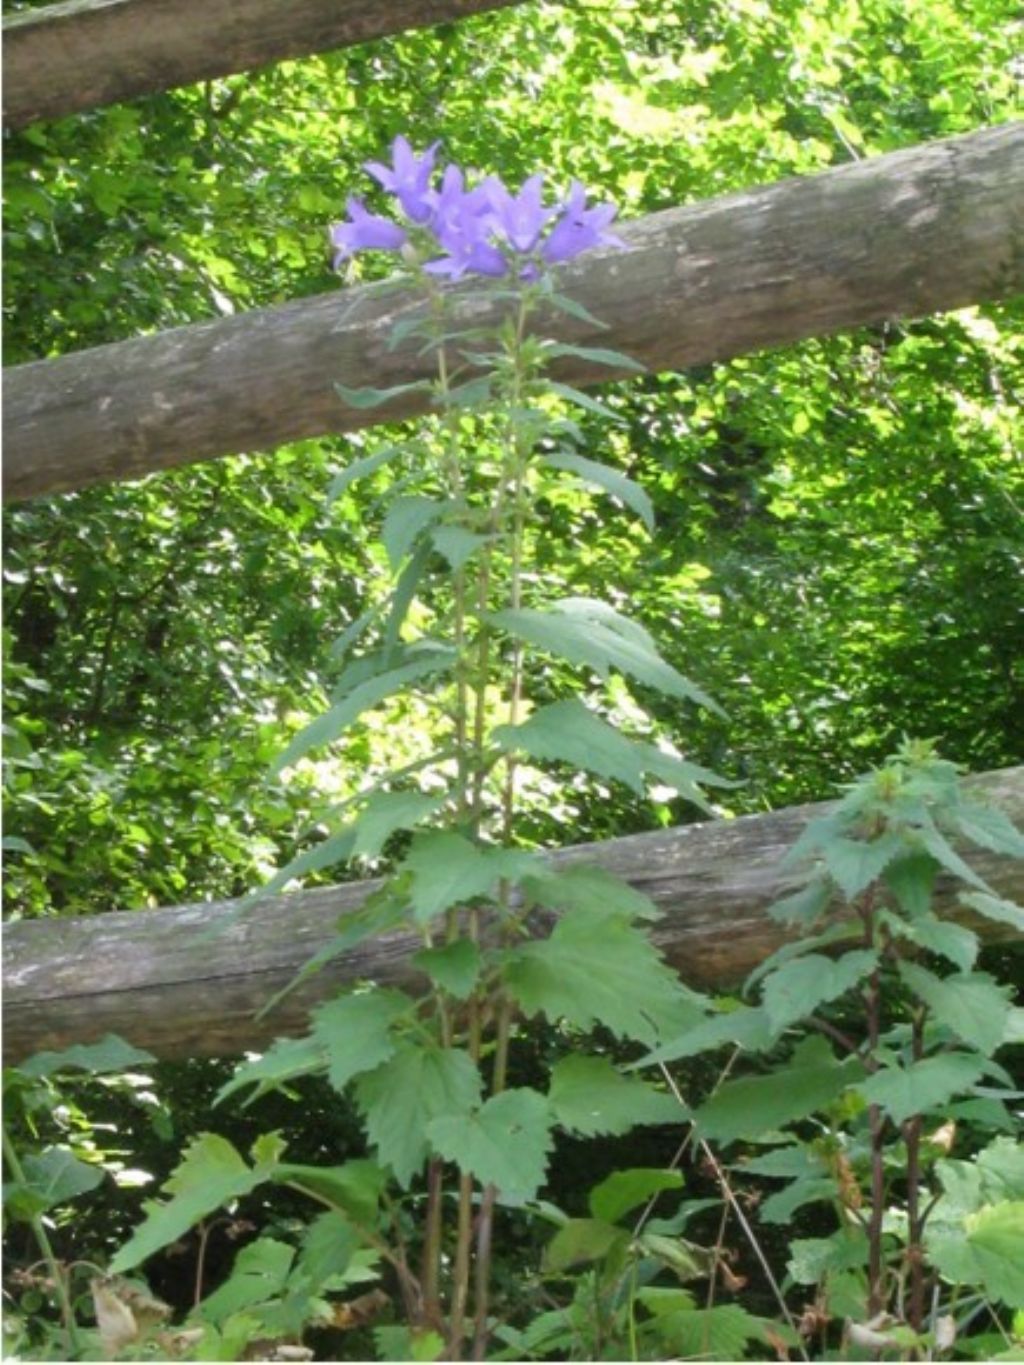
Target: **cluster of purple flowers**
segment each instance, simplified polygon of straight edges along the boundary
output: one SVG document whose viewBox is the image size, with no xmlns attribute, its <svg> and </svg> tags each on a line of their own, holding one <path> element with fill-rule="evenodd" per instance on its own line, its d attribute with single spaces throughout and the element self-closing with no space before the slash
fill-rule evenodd
<svg viewBox="0 0 1024 1365">
<path fill-rule="evenodd" d="M 587 205 L 585 188 L 574 180 L 566 199 L 554 206 L 543 205 L 543 177 L 538 174 L 527 179 L 517 194 L 511 193 L 497 176 L 488 177 L 472 188 L 467 188 L 462 170 L 453 164 L 445 167 L 438 186 L 433 185 L 438 142 L 418 157 L 405 137 L 399 135 L 392 145 L 392 165 L 369 161 L 364 167 L 397 201 L 409 227 L 368 211 L 360 197 L 348 198 L 349 220 L 332 226 L 330 239 L 335 250 L 334 267 L 361 249 L 401 250 L 413 235 L 439 248 L 441 254 L 425 262 L 424 269 L 430 273 L 457 279 L 469 272 L 497 278 L 512 272 L 526 278 L 536 277 L 543 266 L 563 263 L 596 246 L 626 246 L 608 229 L 617 212 L 613 203 Z"/>
</svg>

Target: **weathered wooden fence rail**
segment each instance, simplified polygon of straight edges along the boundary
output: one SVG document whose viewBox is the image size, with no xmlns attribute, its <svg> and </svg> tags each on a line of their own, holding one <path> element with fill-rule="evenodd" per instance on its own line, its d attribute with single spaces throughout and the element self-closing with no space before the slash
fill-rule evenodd
<svg viewBox="0 0 1024 1365">
<path fill-rule="evenodd" d="M 54 118 L 195 82 L 259 68 L 274 62 L 359 43 L 516 4 L 524 0 L 214 0 L 65 0 L 8 16 L 3 23 L 4 63 L 3 105 L 6 122 L 16 128 L 41 118 Z"/>
<path fill-rule="evenodd" d="M 566 269 L 565 290 L 610 327 L 606 335 L 566 316 L 553 319 L 552 332 L 577 343 L 603 339 L 655 370 L 677 369 L 886 319 L 924 315 L 1024 291 L 1024 123 L 1012 123 L 864 161 L 827 172 L 665 211 L 624 226 L 632 251 L 596 253 Z M 385 387 L 427 377 L 429 361 L 416 356 L 416 345 L 387 349 L 394 316 L 419 305 L 413 296 L 377 286 L 330 294 L 15 367 L 5 372 L 5 496 L 17 499 L 123 478 L 240 451 L 266 451 L 289 440 L 348 430 L 424 412 L 428 399 L 419 391 L 370 412 L 343 406 L 332 383 Z M 611 377 L 608 369 L 566 360 L 561 377 L 583 384 Z M 488 310 L 471 287 L 459 291 L 461 317 L 483 321 Z"/>
<path fill-rule="evenodd" d="M 358 907 L 375 883 L 355 883 L 266 899 L 212 938 L 209 931 L 232 917 L 235 901 L 148 911 L 107 913 L 90 918 L 13 923 L 4 933 L 4 1056 L 14 1062 L 36 1050 L 92 1040 L 113 1031 L 163 1057 L 229 1054 L 256 1047 L 275 1035 L 301 1031 L 310 1008 L 343 983 L 365 978 L 415 987 L 426 983 L 408 961 L 421 942 L 417 936 L 394 934 L 357 946 L 290 995 L 275 1011 L 257 1024 L 252 1015 L 331 939 L 337 918 Z M 653 937 L 686 980 L 699 985 L 728 985 L 739 980 L 783 940 L 783 933 L 764 911 L 789 885 L 779 863 L 808 820 L 828 805 L 797 806 L 768 814 L 699 824 L 559 851 L 551 856 L 560 861 L 591 861 L 613 871 L 654 898 L 664 912 Z M 973 777 L 974 790 L 1018 820 L 1024 818 L 1024 766 Z M 1024 863 L 971 847 L 970 863 L 1006 899 L 1024 898 Z M 940 907 L 963 921 L 976 922 L 956 906 L 952 886 L 939 884 Z M 976 924 L 991 939 L 1013 937 L 1013 931 L 993 924 Z"/>
</svg>

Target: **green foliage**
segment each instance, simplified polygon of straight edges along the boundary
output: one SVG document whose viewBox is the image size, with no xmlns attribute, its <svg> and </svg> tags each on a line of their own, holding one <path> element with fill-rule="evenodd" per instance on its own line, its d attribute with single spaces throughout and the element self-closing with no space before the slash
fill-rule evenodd
<svg viewBox="0 0 1024 1365">
<path fill-rule="evenodd" d="M 456 1163 L 463 1172 L 474 1175 L 482 1186 L 494 1185 L 504 1203 L 521 1204 L 533 1199 L 544 1182 L 552 1140 L 550 1132 L 551 1114 L 547 1100 L 537 1092 L 524 1088 L 504 1091 L 489 1098 L 480 1109 L 470 1114 L 448 1114 L 429 1121 L 426 1131 L 430 1144 L 441 1156 Z"/>
</svg>

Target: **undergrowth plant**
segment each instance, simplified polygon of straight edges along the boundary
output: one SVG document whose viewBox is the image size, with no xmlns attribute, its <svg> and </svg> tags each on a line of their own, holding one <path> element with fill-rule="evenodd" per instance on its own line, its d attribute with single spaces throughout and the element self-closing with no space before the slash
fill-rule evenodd
<svg viewBox="0 0 1024 1365">
<path fill-rule="evenodd" d="M 827 1359 L 841 1343 L 843 1357 L 923 1359 L 973 1349 L 965 1335 L 981 1316 L 988 1331 L 979 1337 L 981 1355 L 1020 1359 L 1020 1313 L 1012 1330 L 1005 1309 L 1024 1309 L 1024 1152 L 1019 1142 L 1021 1093 L 996 1055 L 1003 1047 L 1024 1042 L 1024 1009 L 1014 1004 L 1012 988 L 975 966 L 980 944 L 976 932 L 937 913 L 941 878 L 946 882 L 942 905 L 956 903 L 1017 933 L 1024 928 L 1024 910 L 997 895 L 957 849 L 971 844 L 1003 857 L 1024 857 L 1024 837 L 999 810 L 970 798 L 953 764 L 939 758 L 930 743 L 910 741 L 879 770 L 858 781 L 828 814 L 811 822 L 788 855 L 787 864 L 802 871 L 803 883 L 770 911 L 796 935 L 752 972 L 745 990 L 760 992 L 760 1002 L 732 1008 L 650 1055 L 641 1065 L 660 1065 L 730 1042 L 749 1052 L 772 1052 L 769 1071 L 726 1081 L 693 1115 L 696 1137 L 705 1145 L 755 1144 L 766 1151 L 736 1161 L 733 1177 L 785 1182 L 758 1210 L 762 1224 L 786 1226 L 799 1211 L 821 1204 L 831 1209 L 836 1225 L 830 1235 L 792 1240 L 787 1267 L 790 1285 L 804 1288 L 801 1333 Z M 983 1150 L 953 1157 L 959 1127 L 990 1134 Z"/>
<path fill-rule="evenodd" d="M 146 1221 L 113 1261 L 114 1274 L 131 1270 L 198 1218 L 265 1181 L 288 1184 L 324 1206 L 298 1253 L 264 1238 L 247 1248 L 232 1283 L 201 1308 L 211 1350 L 244 1330 L 295 1338 L 342 1283 L 356 1253 L 384 1269 L 401 1305 L 400 1323 L 377 1334 L 385 1354 L 484 1358 L 494 1325 L 490 1294 L 496 1207 L 529 1205 L 543 1185 L 556 1129 L 578 1135 L 621 1134 L 638 1124 L 679 1123 L 682 1110 L 669 1090 L 622 1074 L 606 1056 L 572 1051 L 552 1067 L 546 1089 L 508 1083 L 517 1020 L 543 1017 L 582 1033 L 599 1024 L 616 1038 L 654 1046 L 704 1018 L 705 1005 L 661 959 L 646 934 L 657 908 L 646 898 L 598 867 L 553 864 L 517 838 L 517 788 L 526 765 L 568 764 L 643 792 L 649 779 L 706 808 L 702 787 L 722 781 L 649 737 L 653 724 L 633 705 L 637 735 L 614 723 L 601 689 L 612 675 L 701 708 L 715 703 L 661 657 L 649 633 L 611 603 L 575 597 L 552 600 L 531 569 L 531 547 L 544 531 L 544 507 L 569 482 L 609 494 L 651 529 L 651 501 L 624 473 L 581 455 L 574 408 L 617 420 L 600 402 L 546 373 L 564 358 L 626 371 L 639 368 L 617 352 L 547 339 L 544 329 L 558 314 L 597 327 L 583 308 L 560 292 L 551 270 L 593 248 L 624 246 L 611 232 L 612 205 L 591 205 L 578 182 L 558 204 L 546 205 L 539 174 L 513 194 L 494 176 L 470 186 L 459 167 L 435 171 L 436 145 L 419 157 L 398 137 L 390 166 L 370 162 L 367 170 L 396 201 L 400 220 L 371 213 L 357 197 L 332 235 L 338 265 L 363 248 L 397 252 L 420 292 L 394 321 L 391 341 L 431 359 L 433 378 L 384 390 L 336 388 L 346 405 L 364 409 L 416 390 L 428 395 L 434 413 L 407 442 L 377 448 L 338 473 L 332 499 L 388 463 L 395 470 L 380 537 L 392 587 L 343 632 L 333 651 L 340 668 L 328 710 L 295 736 L 276 765 L 281 770 L 350 735 L 362 716 L 402 690 L 414 690 L 447 730 L 442 747 L 367 786 L 344 810 L 344 823 L 281 871 L 263 894 L 315 869 L 404 849 L 382 886 L 340 929 L 316 965 L 370 937 L 407 929 L 419 939 L 413 990 L 367 984 L 316 1008 L 307 1037 L 279 1042 L 237 1072 L 220 1099 L 321 1071 L 361 1109 L 373 1157 L 325 1170 L 291 1165 L 274 1136 L 260 1140 L 250 1165 L 221 1137 L 198 1138 Z M 555 684 L 530 667 L 534 656 L 564 661 L 583 682 Z M 482 278 L 469 313 L 445 282 Z M 670 1268 L 680 1248 L 665 1236 L 647 1253 Z"/>
</svg>

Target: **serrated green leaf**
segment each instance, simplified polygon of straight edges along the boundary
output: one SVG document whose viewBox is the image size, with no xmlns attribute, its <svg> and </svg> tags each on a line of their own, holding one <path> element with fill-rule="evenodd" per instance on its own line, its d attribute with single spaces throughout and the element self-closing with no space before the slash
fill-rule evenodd
<svg viewBox="0 0 1024 1365">
<path fill-rule="evenodd" d="M 758 1213 L 761 1222 L 778 1225 L 785 1225 L 790 1223 L 796 1211 L 810 1203 L 822 1201 L 834 1204 L 837 1195 L 836 1182 L 829 1177 L 819 1176 L 814 1178 L 792 1181 L 783 1189 L 765 1198 L 759 1206 Z"/>
<path fill-rule="evenodd" d="M 420 1169 L 428 1153 L 426 1127 L 435 1119 L 450 1116 L 464 1126 L 480 1097 L 481 1079 L 477 1068 L 466 1053 L 452 1049 L 426 1048 L 403 1043 L 388 1062 L 356 1080 L 356 1099 L 366 1119 L 368 1138 L 377 1148 L 381 1162 L 391 1167 L 403 1188 Z"/>
<path fill-rule="evenodd" d="M 943 979 L 915 963 L 900 962 L 899 971 L 904 982 L 928 1007 L 935 1021 L 950 1029 L 962 1041 L 989 1056 L 1002 1043 L 1010 1005 L 1006 992 L 1008 988 L 1000 987 L 994 978 L 984 973 L 962 973 Z"/>
<path fill-rule="evenodd" d="M 419 495 L 407 495 L 394 500 L 388 509 L 381 532 L 381 539 L 385 547 L 392 570 L 396 570 L 413 546 L 419 535 L 429 526 L 440 518 L 449 505 L 448 502 Z"/>
<path fill-rule="evenodd" d="M 822 852 L 827 869 L 846 897 L 851 900 L 881 876 L 886 868 L 905 848 L 904 841 L 895 833 L 885 833 L 876 839 L 868 841 L 855 840 L 840 836 L 830 839 L 823 845 Z"/>
<path fill-rule="evenodd" d="M 531 902 L 549 909 L 564 911 L 575 910 L 591 915 L 595 922 L 608 916 L 647 920 L 659 919 L 661 912 L 651 899 L 605 869 L 586 863 L 571 863 L 553 867 L 540 866 L 521 877 L 522 890 Z"/>
<path fill-rule="evenodd" d="M 673 1353 L 674 1357 L 686 1360 L 740 1360 L 746 1357 L 748 1342 L 765 1340 L 764 1329 L 760 1321 L 737 1304 L 672 1312 L 661 1312 L 651 1319 L 652 1329 L 661 1343 Z"/>
<path fill-rule="evenodd" d="M 417 381 L 384 388 L 376 388 L 371 386 L 351 388 L 337 382 L 332 387 L 347 406 L 361 410 L 376 407 L 407 393 L 429 391 L 430 385 L 425 381 Z"/>
<path fill-rule="evenodd" d="M 629 1242 L 629 1233 L 602 1220 L 595 1219 L 569 1219 L 558 1231 L 545 1249 L 543 1263 L 547 1271 L 557 1273 L 576 1265 L 591 1262 L 602 1258 L 613 1248 Z"/>
<path fill-rule="evenodd" d="M 767 1075 L 728 1081 L 695 1113 L 694 1119 L 702 1136 L 720 1142 L 729 1142 L 742 1137 L 755 1137 L 760 1133 L 806 1117 L 827 1106 L 863 1074 L 860 1065 L 850 1058 L 841 1063 L 836 1060 L 826 1040 L 813 1036 L 803 1041 L 795 1050 L 789 1064 Z"/>
<path fill-rule="evenodd" d="M 445 797 L 408 791 L 404 792 L 379 792 L 370 797 L 352 828 L 354 839 L 351 856 L 373 858 L 379 855 L 390 837 L 398 831 L 411 829 L 444 806 Z"/>
<path fill-rule="evenodd" d="M 441 526 L 435 528 L 431 535 L 432 542 L 437 551 L 445 558 L 453 570 L 459 570 L 481 546 L 487 543 L 488 537 L 457 526 Z"/>
<path fill-rule="evenodd" d="M 468 999 L 475 987 L 480 976 L 481 960 L 480 951 L 476 944 L 467 939 L 461 939 L 441 947 L 424 949 L 413 956 L 413 963 L 427 974 L 435 984 L 457 999 Z"/>
<path fill-rule="evenodd" d="M 913 853 L 896 858 L 883 872 L 883 879 L 895 896 L 900 907 L 906 914 L 914 918 L 929 913 L 939 863 L 927 854 Z"/>
<path fill-rule="evenodd" d="M 769 1024 L 766 1012 L 760 1007 L 743 1007 L 703 1019 L 687 1030 L 679 1038 L 669 1040 L 639 1061 L 629 1069 L 644 1067 L 695 1055 L 731 1044 L 750 1051 L 761 1051 L 771 1047 L 776 1037 Z"/>
<path fill-rule="evenodd" d="M 171 1197 L 163 1202 L 148 1201 L 145 1205 L 146 1219 L 116 1254 L 110 1265 L 110 1274 L 121 1274 L 133 1268 L 170 1243 L 176 1241 L 196 1223 L 222 1206 L 248 1194 L 268 1177 L 268 1172 L 251 1169 L 230 1142 L 214 1134 L 206 1133 L 192 1140 L 181 1161 L 163 1187 Z"/>
<path fill-rule="evenodd" d="M 312 1221 L 303 1235 L 297 1268 L 315 1289 L 319 1289 L 327 1279 L 346 1273 L 359 1246 L 358 1237 L 346 1215 L 337 1211 L 327 1211 Z"/>
<path fill-rule="evenodd" d="M 246 1107 L 264 1094 L 297 1077 L 326 1069 L 327 1055 L 323 1045 L 313 1036 L 277 1039 L 262 1056 L 239 1065 L 231 1079 L 220 1088 L 214 1100 L 216 1106 L 247 1085 L 255 1085 L 255 1090 L 245 1103 Z"/>
<path fill-rule="evenodd" d="M 335 1167 L 310 1166 L 293 1163 L 281 1163 L 272 1174 L 275 1182 L 299 1187 L 308 1193 L 332 1204 L 356 1224 L 372 1225 L 376 1217 L 381 1195 L 387 1183 L 387 1175 L 376 1162 L 364 1159 L 356 1159 Z"/>
<path fill-rule="evenodd" d="M 721 709 L 704 693 L 641 641 L 627 636 L 601 620 L 590 619 L 565 610 L 543 611 L 524 609 L 492 613 L 491 620 L 514 637 L 575 664 L 588 665 L 604 679 L 612 666 L 667 695 L 691 701 L 721 714 Z"/>
<path fill-rule="evenodd" d="M 548 1097 L 552 1112 L 562 1126 L 582 1136 L 625 1134 L 633 1127 L 648 1124 L 679 1124 L 687 1118 L 686 1111 L 671 1094 L 657 1091 L 637 1079 L 622 1076 L 607 1058 L 572 1055 L 558 1062 L 552 1070 Z"/>
<path fill-rule="evenodd" d="M 548 1156 L 553 1144 L 550 1129 L 551 1117 L 546 1099 L 535 1091 L 525 1088 L 506 1090 L 491 1098 L 475 1113 L 468 1115 L 452 1115 L 435 1119 L 427 1125 L 427 1135 L 432 1146 L 445 1159 L 455 1162 L 463 1172 L 473 1174 L 482 1185 L 494 1185 L 502 1202 L 519 1205 L 533 1199 L 545 1179 Z"/>
<path fill-rule="evenodd" d="M 579 700 L 572 699 L 554 703 L 540 709 L 519 725 L 500 725 L 492 731 L 491 740 L 505 751 L 519 751 L 536 760 L 566 762 L 594 773 L 623 782 L 639 795 L 644 793 L 642 746 L 625 737 L 615 728 L 592 712 Z"/>
<path fill-rule="evenodd" d="M 453 655 L 447 652 L 436 651 L 359 685 L 342 700 L 303 729 L 292 741 L 274 763 L 271 772 L 276 775 L 293 764 L 311 750 L 336 740 L 362 714 L 399 690 L 407 683 L 440 671 L 450 663 Z"/>
<path fill-rule="evenodd" d="M 949 872 L 985 893 L 992 894 L 992 890 L 988 885 L 955 851 L 937 829 L 930 827 L 923 827 L 917 831 L 917 836 L 929 854 Z"/>
<path fill-rule="evenodd" d="M 545 457 L 545 463 L 550 467 L 575 474 L 586 483 L 596 486 L 617 499 L 636 513 L 650 532 L 654 530 L 654 509 L 650 497 L 643 488 L 618 470 L 570 452 L 559 452 Z"/>
<path fill-rule="evenodd" d="M 778 1033 L 797 1020 L 810 1016 L 820 1005 L 834 1000 L 846 993 L 875 968 L 878 960 L 875 951 L 865 949 L 851 951 L 834 960 L 821 954 L 812 953 L 783 965 L 764 980 L 763 1001 L 773 1031 Z"/>
<path fill-rule="evenodd" d="M 351 462 L 335 476 L 328 488 L 327 503 L 332 503 L 339 497 L 356 481 L 371 474 L 405 451 L 408 447 L 390 444 Z"/>
<path fill-rule="evenodd" d="M 981 1059 L 962 1053 L 948 1053 L 914 1063 L 907 1067 L 892 1066 L 881 1069 L 857 1086 L 867 1102 L 879 1104 L 898 1125 L 912 1116 L 944 1105 L 950 1098 L 974 1085 L 982 1074 L 985 1065 Z"/>
<path fill-rule="evenodd" d="M 1020 931 L 1024 932 L 1024 909 L 1014 903 L 987 893 L 973 892 L 971 893 L 961 893 L 960 900 L 986 917 L 996 922 L 1008 924 Z"/>
<path fill-rule="evenodd" d="M 272 1238 L 263 1237 L 256 1240 L 239 1251 L 229 1278 L 199 1305 L 198 1315 L 220 1326 L 231 1315 L 265 1302 L 281 1292 L 284 1288 L 295 1257 L 295 1248 Z"/>
<path fill-rule="evenodd" d="M 974 843 L 997 853 L 1016 858 L 1024 858 L 1024 836 L 1004 813 L 996 808 L 965 804 L 956 808 L 953 813 L 953 819 L 962 834 Z"/>
<path fill-rule="evenodd" d="M 61 1051 L 40 1051 L 18 1065 L 18 1069 L 22 1074 L 37 1078 L 50 1076 L 69 1069 L 78 1069 L 97 1074 L 129 1070 L 155 1062 L 155 1056 L 127 1043 L 117 1035 L 109 1034 L 98 1042 L 91 1044 L 75 1044 Z"/>
<path fill-rule="evenodd" d="M 414 836 L 410 851 L 401 865 L 401 870 L 412 874 L 410 899 L 416 921 L 425 924 L 436 915 L 453 906 L 486 896 L 500 879 L 516 880 L 531 870 L 536 861 L 533 855 L 517 850 L 480 847 L 461 835 L 448 831 L 432 831 Z"/>
<path fill-rule="evenodd" d="M 954 922 L 941 920 L 929 913 L 919 915 L 909 922 L 903 922 L 900 927 L 900 933 L 921 947 L 950 961 L 962 971 L 969 972 L 974 965 L 980 946 L 977 935 L 965 927 Z"/>
<path fill-rule="evenodd" d="M 614 1172 L 591 1190 L 588 1199 L 588 1206 L 593 1217 L 609 1223 L 616 1223 L 640 1204 L 645 1203 L 654 1195 L 663 1191 L 683 1189 L 683 1176 L 679 1171 L 647 1168 L 631 1168 Z"/>
<path fill-rule="evenodd" d="M 651 1044 L 657 1040 L 656 1015 L 659 1008 L 673 1008 L 681 998 L 689 1004 L 689 999 L 647 938 L 624 919 L 606 918 L 596 934 L 591 915 L 578 911 L 568 911 L 556 925 L 549 939 L 530 943 L 506 953 L 503 971 L 506 987 L 529 1017 L 543 1012 L 552 1022 L 562 1018 L 584 1031 L 601 1022 L 616 1036 L 633 1038 Z"/>
<path fill-rule="evenodd" d="M 335 1090 L 342 1092 L 350 1080 L 358 1074 L 372 1070 L 393 1055 L 396 1046 L 389 1031 L 396 1020 L 413 1009 L 413 1002 L 399 991 L 376 989 L 343 997 L 319 1006 L 312 1014 L 311 1033 L 326 1050 L 328 1061 L 328 1079 Z"/>
</svg>

